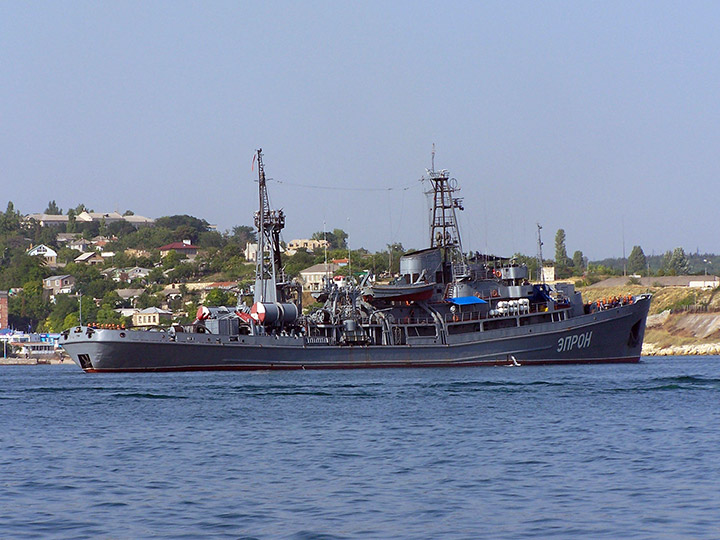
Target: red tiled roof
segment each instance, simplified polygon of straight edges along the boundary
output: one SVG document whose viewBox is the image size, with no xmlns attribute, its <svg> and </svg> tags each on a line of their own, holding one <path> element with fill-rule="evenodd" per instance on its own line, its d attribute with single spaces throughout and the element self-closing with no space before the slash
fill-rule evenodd
<svg viewBox="0 0 720 540">
<path fill-rule="evenodd" d="M 176 250 L 199 249 L 198 247 L 190 244 L 186 244 L 182 242 L 176 242 L 169 244 L 159 248 L 160 251 Z"/>
</svg>

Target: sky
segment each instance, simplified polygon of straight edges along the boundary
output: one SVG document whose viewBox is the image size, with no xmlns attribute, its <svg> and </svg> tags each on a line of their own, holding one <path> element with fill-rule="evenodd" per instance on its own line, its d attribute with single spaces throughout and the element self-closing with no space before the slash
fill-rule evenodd
<svg viewBox="0 0 720 540">
<path fill-rule="evenodd" d="M 544 256 L 553 258 L 555 231 L 565 229 L 568 254 L 580 249 L 591 260 L 628 255 L 635 244 L 652 256 L 682 246 L 687 252 L 720 253 L 716 218 L 720 164 L 720 2 L 492 1 L 161 2 L 13 2 L 0 0 L 0 204 L 10 200 L 21 213 L 42 212 L 53 199 L 64 211 L 81 203 L 96 211 L 131 211 L 149 217 L 186 213 L 206 220 L 222 231 L 251 223 L 257 204 L 257 172 L 251 169 L 254 150 L 262 147 L 272 206 L 286 212 L 285 241 L 309 237 L 313 232 L 341 228 L 348 232 L 350 247 L 378 250 L 395 241 L 419 250 L 429 244 L 427 186 L 420 181 L 436 147 L 435 166 L 458 180 L 465 207 L 459 218 L 464 249 L 503 255 L 537 252 L 537 223 L 543 226 Z"/>
</svg>

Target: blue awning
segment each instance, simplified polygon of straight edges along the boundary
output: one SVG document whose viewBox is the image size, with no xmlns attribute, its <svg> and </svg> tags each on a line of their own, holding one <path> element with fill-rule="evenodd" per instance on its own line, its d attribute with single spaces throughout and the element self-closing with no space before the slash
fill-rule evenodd
<svg viewBox="0 0 720 540">
<path fill-rule="evenodd" d="M 446 301 L 454 304 L 462 306 L 463 305 L 485 304 L 488 303 L 484 300 L 475 296 L 465 296 L 464 297 L 460 297 L 450 298 Z"/>
</svg>

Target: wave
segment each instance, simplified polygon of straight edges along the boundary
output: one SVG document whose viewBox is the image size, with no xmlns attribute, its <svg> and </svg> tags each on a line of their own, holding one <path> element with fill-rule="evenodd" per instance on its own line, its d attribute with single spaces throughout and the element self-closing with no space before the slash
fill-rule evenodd
<svg viewBox="0 0 720 540">
<path fill-rule="evenodd" d="M 720 378 L 705 377 L 694 375 L 681 375 L 683 376 L 662 377 L 652 378 L 647 381 L 640 382 L 635 386 L 624 388 L 614 388 L 610 390 L 613 392 L 642 392 L 665 391 L 690 390 L 711 390 L 720 389 Z"/>
<path fill-rule="evenodd" d="M 111 397 L 121 398 L 144 399 L 187 399 L 187 396 L 182 396 L 162 394 L 158 394 L 143 392 L 115 392 L 110 394 Z"/>
<path fill-rule="evenodd" d="M 670 377 L 665 377 L 654 379 L 660 382 L 663 381 L 670 383 L 687 384 L 712 384 L 716 385 L 720 384 L 720 378 L 709 378 L 696 375 L 684 375 L 680 376 Z"/>
</svg>

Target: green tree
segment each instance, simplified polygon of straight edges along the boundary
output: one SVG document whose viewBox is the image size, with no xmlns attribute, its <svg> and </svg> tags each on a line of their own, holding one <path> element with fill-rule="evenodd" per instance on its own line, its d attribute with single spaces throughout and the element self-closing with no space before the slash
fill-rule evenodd
<svg viewBox="0 0 720 540">
<path fill-rule="evenodd" d="M 33 330 L 37 329 L 40 322 L 46 318 L 49 312 L 49 303 L 44 300 L 42 293 L 42 282 L 39 280 L 32 280 L 24 283 L 20 293 L 9 298 L 8 307 L 9 322 L 13 326 L 17 328 Z"/>
<path fill-rule="evenodd" d="M 677 247 L 672 252 L 668 251 L 663 255 L 661 269 L 661 273 L 665 275 L 686 275 L 689 270 L 689 265 L 688 260 L 683 248 Z"/>
<path fill-rule="evenodd" d="M 41 257 L 32 257 L 27 255 L 23 249 L 9 249 L 7 253 L 3 253 L 3 259 L 9 260 L 9 264 L 0 268 L 0 289 L 5 290 L 15 287 L 21 287 L 25 283 L 29 281 L 40 281 L 51 274 L 45 265 L 45 260 Z"/>
<path fill-rule="evenodd" d="M 57 245 L 56 238 L 57 240 L 57 231 L 55 227 L 43 226 L 36 222 L 33 225 L 24 227 L 26 235 L 31 236 L 35 245 L 43 244 L 48 245 Z"/>
<path fill-rule="evenodd" d="M 161 299 L 156 295 L 152 295 L 145 291 L 141 293 L 137 300 L 137 307 L 140 309 L 144 309 L 150 307 L 160 307 L 161 303 Z"/>
<path fill-rule="evenodd" d="M 171 282 L 180 281 L 187 281 L 195 275 L 197 269 L 195 265 L 191 263 L 182 262 L 184 263 L 180 263 L 168 273 L 168 277 Z"/>
<path fill-rule="evenodd" d="M 20 214 L 15 209 L 13 203 L 9 200 L 6 210 L 4 214 L 0 213 L 0 234 L 18 231 L 20 230 L 21 218 Z"/>
<path fill-rule="evenodd" d="M 66 227 L 66 233 L 73 233 L 77 232 L 76 214 L 74 209 L 69 209 L 67 213 L 68 217 L 68 221 Z"/>
<path fill-rule="evenodd" d="M 556 276 L 560 278 L 564 278 L 569 276 L 569 268 L 567 252 L 565 244 L 566 237 L 564 229 L 559 229 L 556 234 L 555 241 L 555 268 Z"/>
<path fill-rule="evenodd" d="M 93 210 L 92 209 L 88 209 L 84 204 L 85 203 L 80 203 L 74 210 L 74 214 L 77 215 L 83 212 L 93 212 Z"/>
<path fill-rule="evenodd" d="M 583 255 L 582 251 L 576 250 L 573 255 L 573 271 L 575 275 L 582 275 L 585 269 L 585 259 Z"/>
<path fill-rule="evenodd" d="M 326 231 L 321 231 L 315 232 L 310 239 L 317 240 L 322 240 L 324 239 L 328 241 L 330 250 L 343 249 L 347 249 L 347 239 L 348 235 L 344 230 L 336 228 L 332 232 Z"/>
<path fill-rule="evenodd" d="M 67 263 L 71 262 L 81 254 L 80 250 L 76 250 L 68 247 L 63 247 L 58 250 L 57 261 L 63 263 Z"/>
<path fill-rule="evenodd" d="M 304 248 L 299 248 L 294 255 L 287 257 L 284 256 L 283 259 L 285 270 L 288 277 L 298 277 L 300 271 L 313 265 L 315 257 Z"/>
<path fill-rule="evenodd" d="M 56 203 L 54 199 L 48 203 L 48 207 L 45 209 L 44 213 L 48 215 L 62 215 L 62 209 L 59 208 Z"/>
<path fill-rule="evenodd" d="M 165 277 L 163 272 L 161 268 L 153 268 L 146 278 L 148 283 L 152 284 L 159 283 L 165 283 Z"/>
<path fill-rule="evenodd" d="M 82 308 L 82 323 L 85 324 L 88 322 L 97 322 L 97 317 L 98 307 L 93 297 L 85 295 L 81 297 L 80 301 Z"/>
<path fill-rule="evenodd" d="M 213 247 L 220 248 L 226 243 L 226 239 L 222 235 L 216 231 L 204 231 L 199 233 L 197 240 L 197 245 L 202 248 L 208 248 Z"/>
<path fill-rule="evenodd" d="M 244 248 L 247 243 L 253 243 L 257 242 L 257 235 L 255 229 L 252 227 L 243 225 L 233 227 L 232 232 L 228 239 Z"/>
<path fill-rule="evenodd" d="M 236 301 L 233 296 L 233 295 L 225 291 L 218 289 L 213 289 L 207 293 L 205 298 L 204 305 L 211 307 L 214 307 L 228 305 L 235 305 Z"/>
<path fill-rule="evenodd" d="M 637 245 L 633 247 L 628 259 L 628 271 L 632 274 L 640 274 L 642 275 L 646 273 L 647 265 L 647 260 L 645 254 L 640 246 Z"/>
<path fill-rule="evenodd" d="M 184 257 L 174 250 L 170 250 L 166 256 L 162 260 L 164 270 L 171 269 L 176 267 Z"/>
<path fill-rule="evenodd" d="M 63 320 L 59 327 L 54 329 L 54 331 L 60 331 L 71 328 L 80 324 L 79 317 L 79 312 L 72 312 L 67 315 Z"/>
<path fill-rule="evenodd" d="M 55 296 L 55 300 L 50 313 L 43 323 L 43 328 L 48 331 L 55 332 L 59 332 L 70 327 L 78 325 L 78 318 L 77 314 L 79 307 L 79 299 L 74 295 L 60 294 Z M 69 315 L 74 315 L 73 322 L 66 324 L 67 319 Z"/>
<path fill-rule="evenodd" d="M 195 240 L 199 233 L 208 230 L 209 226 L 207 221 L 188 215 L 175 215 L 171 216 L 164 216 L 155 220 L 155 226 L 170 229 L 175 231 L 181 227 L 186 227 L 193 232 L 190 233 Z M 181 241 L 183 238 L 179 238 Z"/>
</svg>

